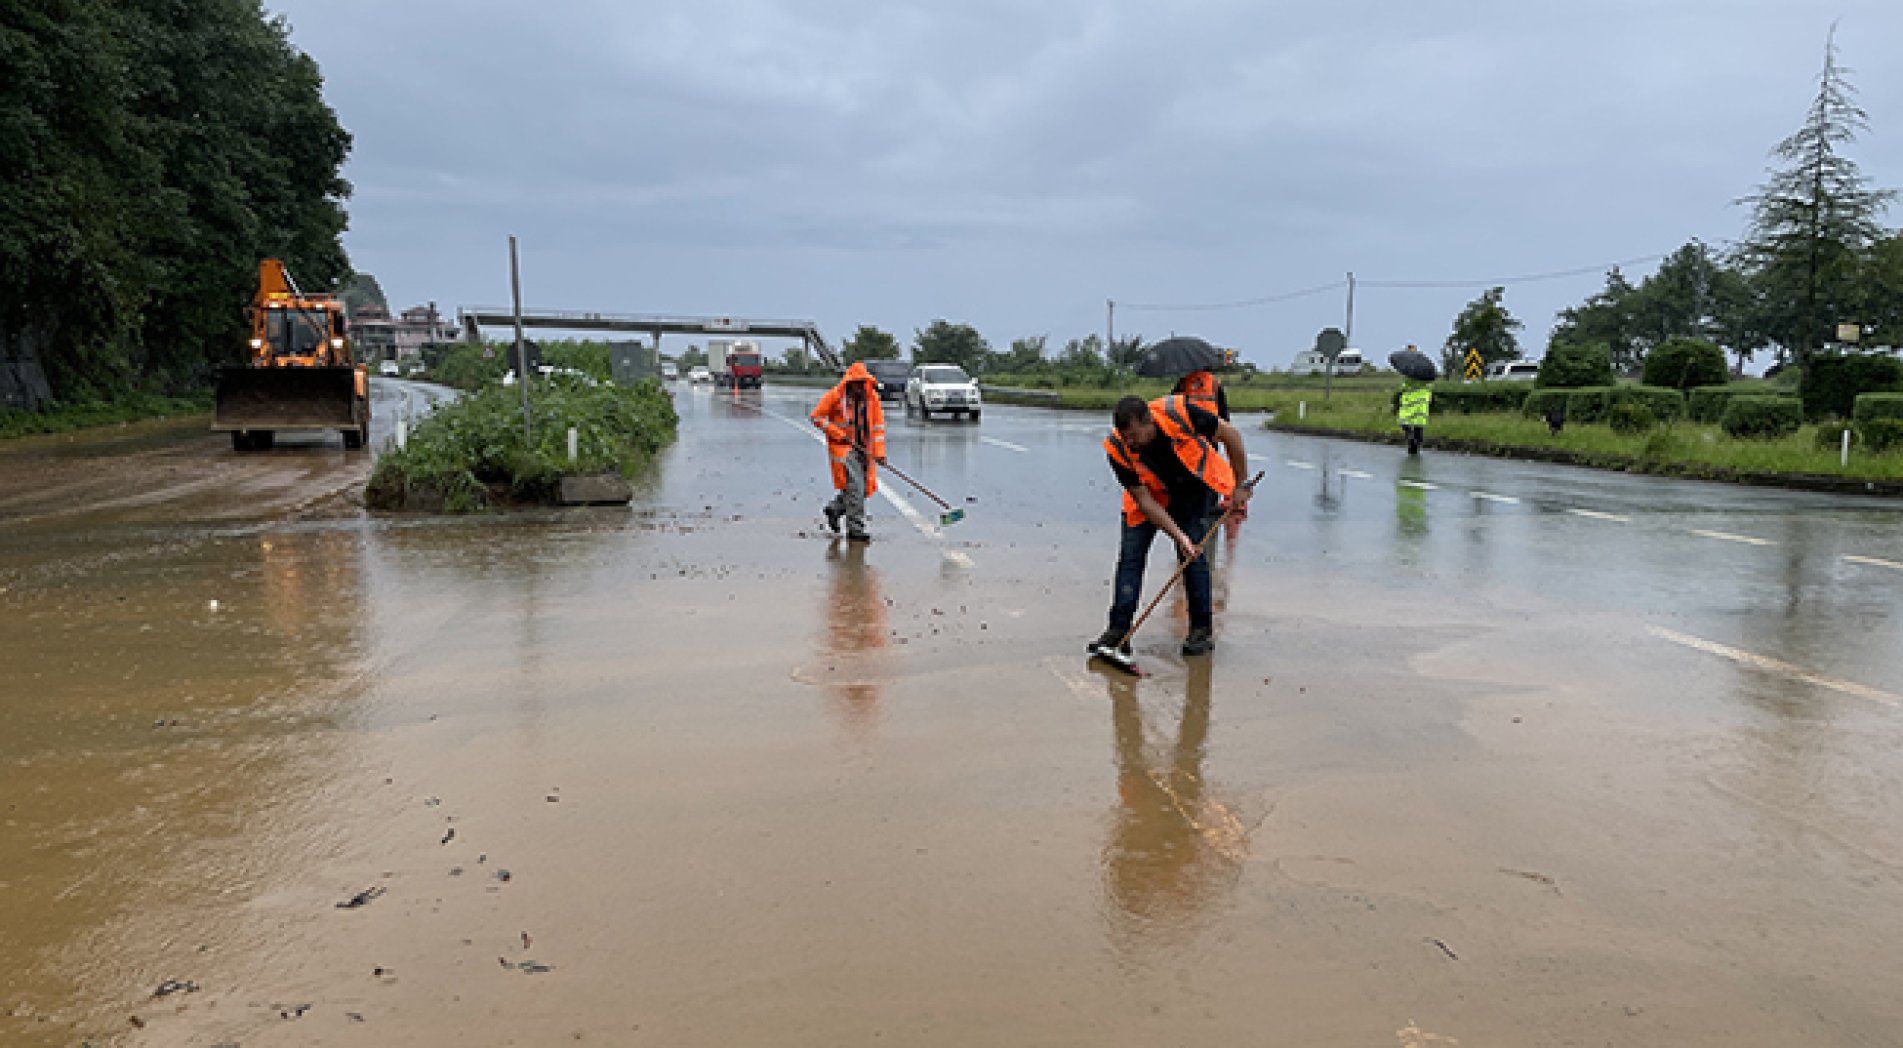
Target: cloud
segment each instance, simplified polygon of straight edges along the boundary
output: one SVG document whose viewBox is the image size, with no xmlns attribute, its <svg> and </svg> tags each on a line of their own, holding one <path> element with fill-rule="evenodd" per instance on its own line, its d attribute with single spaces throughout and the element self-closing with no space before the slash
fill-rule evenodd
<svg viewBox="0 0 1903 1048">
<path fill-rule="evenodd" d="M 1564 268 L 1669 250 L 1694 235 L 1719 242 L 1743 230 L 1732 201 L 1761 179 L 1766 149 L 1798 122 L 1820 59 L 1825 19 L 1800 5 L 1687 0 L 1567 6 L 1482 2 L 1292 4 L 1221 0 L 1172 3 L 976 0 L 967 3 L 717 0 L 519 4 L 298 0 L 280 5 L 327 74 L 328 94 L 355 135 L 352 257 L 399 296 L 453 302 L 497 298 L 499 243 L 511 231 L 535 248 L 535 286 L 548 304 L 609 310 L 763 309 L 816 317 L 836 331 L 866 321 L 906 332 L 942 314 L 973 321 L 996 343 L 1030 331 L 1075 334 L 1099 325 L 1105 298 L 1217 302 L 1316 285 L 1349 271 L 1392 279 L 1449 279 Z M 1882 108 L 1903 89 L 1878 47 L 1903 29 L 1903 11 L 1868 0 L 1846 8 L 1839 39 L 1877 127 L 1854 151 L 1867 173 L 1892 186 L 1903 180 L 1902 111 Z M 1307 300 L 1254 310 L 1142 318 L 1198 328 L 1280 363 L 1340 314 L 1339 303 Z M 1369 346 L 1436 342 L 1471 291 L 1369 294 L 1357 323 Z M 1508 288 L 1536 348 L 1554 310 L 1586 297 L 1596 280 Z"/>
</svg>

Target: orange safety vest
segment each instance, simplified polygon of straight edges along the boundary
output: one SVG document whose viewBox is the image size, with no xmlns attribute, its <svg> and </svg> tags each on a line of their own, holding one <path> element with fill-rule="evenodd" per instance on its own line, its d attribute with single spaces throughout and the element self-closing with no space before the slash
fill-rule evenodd
<svg viewBox="0 0 1903 1048">
<path fill-rule="evenodd" d="M 1195 431 L 1189 421 L 1187 396 L 1171 395 L 1151 401 L 1148 407 L 1162 437 L 1168 440 L 1174 453 L 1187 470 L 1224 498 L 1235 489 L 1234 471 L 1212 442 Z M 1143 461 L 1137 452 L 1127 446 L 1115 430 L 1104 441 L 1105 450 L 1114 462 L 1135 473 L 1160 505 L 1168 508 L 1168 493 L 1161 480 Z M 1146 517 L 1129 491 L 1124 491 L 1122 505 L 1124 522 L 1132 527 L 1145 522 Z"/>
<path fill-rule="evenodd" d="M 1209 370 L 1198 370 L 1182 377 L 1177 386 L 1177 392 L 1187 398 L 1191 404 L 1213 414 L 1219 414 L 1217 397 L 1218 383 L 1214 375 Z"/>
<path fill-rule="evenodd" d="M 833 483 L 837 491 L 847 487 L 847 458 L 853 449 L 855 423 L 861 420 L 852 418 L 852 405 L 845 395 L 848 386 L 856 382 L 863 383 L 860 402 L 867 437 L 866 492 L 868 496 L 877 493 L 876 459 L 886 455 L 886 427 L 877 382 L 862 363 L 855 362 L 846 372 L 840 383 L 826 393 L 811 412 L 810 419 L 825 431 Z"/>
</svg>

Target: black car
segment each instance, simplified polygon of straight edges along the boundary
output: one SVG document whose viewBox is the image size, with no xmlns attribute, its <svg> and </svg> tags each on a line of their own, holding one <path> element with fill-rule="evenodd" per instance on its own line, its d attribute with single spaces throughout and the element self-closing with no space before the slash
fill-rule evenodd
<svg viewBox="0 0 1903 1048">
<path fill-rule="evenodd" d="M 868 360 L 863 363 L 879 384 L 880 399 L 903 399 L 906 385 L 913 370 L 911 363 L 899 360 Z"/>
</svg>

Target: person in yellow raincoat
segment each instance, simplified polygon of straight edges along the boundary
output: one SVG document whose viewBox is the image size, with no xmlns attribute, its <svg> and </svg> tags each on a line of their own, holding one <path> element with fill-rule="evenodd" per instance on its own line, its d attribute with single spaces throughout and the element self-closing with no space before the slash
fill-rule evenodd
<svg viewBox="0 0 1903 1048">
<path fill-rule="evenodd" d="M 856 362 L 849 367 L 839 383 L 822 397 L 809 417 L 825 433 L 835 496 L 824 508 L 828 528 L 838 534 L 843 519 L 849 541 L 870 542 L 866 526 L 866 498 L 877 491 L 876 466 L 886 463 L 886 427 L 877 381 L 862 363 Z"/>
</svg>

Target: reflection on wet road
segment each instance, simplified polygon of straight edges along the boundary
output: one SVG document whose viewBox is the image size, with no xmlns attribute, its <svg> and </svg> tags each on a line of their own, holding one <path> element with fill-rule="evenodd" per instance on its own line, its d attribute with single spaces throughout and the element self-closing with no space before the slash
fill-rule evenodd
<svg viewBox="0 0 1903 1048">
<path fill-rule="evenodd" d="M 1903 709 L 1903 537 L 1896 505 L 1445 456 L 1244 431 L 1269 476 L 1248 517 L 1216 545 L 1219 650 L 1209 660 L 1180 658 L 1181 612 L 1158 615 L 1135 640 L 1150 679 L 1092 673 L 1080 646 L 1101 628 L 1115 548 L 1116 494 L 1100 446 L 1103 418 L 992 406 L 980 424 L 891 419 L 890 457 L 969 514 L 942 530 L 877 500 L 869 549 L 824 533 L 825 453 L 801 421 L 818 390 L 734 394 L 682 388 L 683 432 L 628 509 L 551 511 L 469 520 L 366 518 L 348 500 L 371 460 L 322 441 L 240 461 L 197 427 L 157 426 L 0 448 L 0 791 L 6 796 L 0 946 L 9 959 L 0 1044 L 282 1044 L 1468 1044 L 1821 1045 L 1890 1043 L 1903 1021 L 1891 974 L 1903 966 Z M 378 395 L 384 428 L 420 393 L 392 384 Z"/>
</svg>

